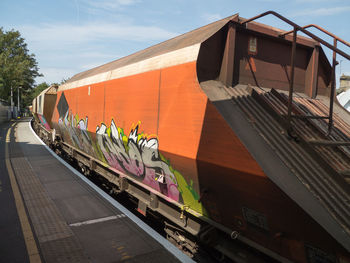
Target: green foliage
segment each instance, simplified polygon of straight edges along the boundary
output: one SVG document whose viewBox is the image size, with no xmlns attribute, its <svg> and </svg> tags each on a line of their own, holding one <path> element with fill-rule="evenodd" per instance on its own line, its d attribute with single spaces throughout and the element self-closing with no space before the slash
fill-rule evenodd
<svg viewBox="0 0 350 263">
<path fill-rule="evenodd" d="M 34 54 L 30 54 L 24 39 L 18 31 L 11 30 L 6 32 L 0 26 L 0 98 L 10 101 L 10 96 L 11 88 L 13 89 L 14 101 L 16 101 L 18 87 L 21 87 L 21 94 L 31 93 L 34 83 L 34 79 L 39 76 L 41 76 Z"/>
<path fill-rule="evenodd" d="M 50 85 L 45 82 L 42 83 L 38 85 L 32 90 L 31 94 L 31 98 L 32 100 L 36 97 L 44 90 L 49 87 L 49 86 Z"/>
<path fill-rule="evenodd" d="M 50 85 L 45 82 L 43 82 L 35 87 L 34 89 L 30 89 L 30 90 L 26 92 L 22 92 L 21 90 L 21 96 L 22 100 L 21 107 L 24 107 L 32 104 L 33 99 L 39 95 L 42 91 L 49 87 L 49 86 Z"/>
<path fill-rule="evenodd" d="M 60 85 L 64 84 L 71 78 L 63 78 L 60 83 Z"/>
</svg>

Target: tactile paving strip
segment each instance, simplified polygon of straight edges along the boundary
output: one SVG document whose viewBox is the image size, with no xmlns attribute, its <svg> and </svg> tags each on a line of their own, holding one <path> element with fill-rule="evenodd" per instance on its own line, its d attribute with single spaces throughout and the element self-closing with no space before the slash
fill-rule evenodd
<svg viewBox="0 0 350 263">
<path fill-rule="evenodd" d="M 12 165 L 31 221 L 37 238 L 39 242 L 40 249 L 45 262 L 87 262 L 89 261 L 87 257 L 84 253 L 78 241 L 51 199 L 41 183 L 34 173 L 29 163 L 25 157 L 16 157 L 11 159 Z M 15 144 L 11 144 L 17 154 L 14 156 L 21 156 L 19 147 Z"/>
<path fill-rule="evenodd" d="M 91 188 L 82 183 L 54 161 L 48 162 L 47 152 L 41 148 L 29 130 L 27 123 L 19 123 L 15 143 L 11 140 L 10 147 L 18 148 L 12 162 L 16 172 L 20 174 L 18 180 L 33 227 L 34 231 L 38 237 L 42 258 L 46 262 L 143 262 L 180 262 L 155 240 L 131 221 L 122 217 L 123 213 L 107 202 Z M 26 154 L 21 157 L 19 149 Z"/>
<path fill-rule="evenodd" d="M 89 262 L 85 255 L 83 255 L 81 246 L 78 244 L 77 240 L 73 237 L 68 237 L 66 238 L 61 238 L 56 240 L 45 242 L 40 246 L 43 252 L 46 262 L 58 262 L 63 263 L 68 262 L 66 263 L 75 262 Z"/>
</svg>

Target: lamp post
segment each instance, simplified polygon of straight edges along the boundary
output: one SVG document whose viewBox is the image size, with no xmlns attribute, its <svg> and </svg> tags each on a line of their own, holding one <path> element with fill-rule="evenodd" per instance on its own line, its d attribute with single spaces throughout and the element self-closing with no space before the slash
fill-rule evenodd
<svg viewBox="0 0 350 263">
<path fill-rule="evenodd" d="M 13 118 L 13 89 L 11 84 L 11 118 Z"/>
<path fill-rule="evenodd" d="M 18 103 L 17 107 L 18 105 L 18 115 L 20 115 L 20 99 L 19 94 L 21 88 L 23 88 L 19 86 L 18 89 L 18 95 L 17 93 L 18 97 L 17 98 L 18 100 L 17 105 Z"/>
</svg>

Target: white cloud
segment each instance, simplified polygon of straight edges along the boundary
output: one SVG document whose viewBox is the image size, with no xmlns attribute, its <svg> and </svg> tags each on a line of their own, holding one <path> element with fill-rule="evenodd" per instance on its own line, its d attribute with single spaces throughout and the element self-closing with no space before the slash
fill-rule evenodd
<svg viewBox="0 0 350 263">
<path fill-rule="evenodd" d="M 178 35 L 174 33 L 155 26 L 147 26 L 127 25 L 116 23 L 93 23 L 81 25 L 61 24 L 44 24 L 36 26 L 28 25 L 17 27 L 23 34 L 28 39 L 35 42 L 46 42 L 48 45 L 59 42 L 61 44 L 77 44 L 106 39 L 112 40 L 119 39 L 117 40 L 140 41 L 161 40 L 171 38 Z"/>
<path fill-rule="evenodd" d="M 109 10 L 113 9 L 117 9 L 123 6 L 127 6 L 135 4 L 139 2 L 138 0 L 105 0 L 101 1 L 89 0 L 85 0 L 87 1 L 82 1 L 84 2 L 88 5 L 94 8 Z"/>
<path fill-rule="evenodd" d="M 221 15 L 216 13 L 217 14 L 210 14 L 206 13 L 208 14 L 203 14 L 202 17 L 207 23 L 209 23 L 219 20 L 223 18 Z"/>
<path fill-rule="evenodd" d="M 339 2 L 339 0 L 295 0 L 296 2 L 303 3 L 314 3 L 329 2 L 327 3 L 334 2 Z"/>
<path fill-rule="evenodd" d="M 36 83 L 38 84 L 44 82 L 46 82 L 50 84 L 54 82 L 59 83 L 64 79 L 70 78 L 71 77 L 77 73 L 78 73 L 78 71 L 74 69 L 68 68 L 62 68 L 48 67 L 46 68 L 42 68 L 41 67 L 40 72 L 45 76 L 36 78 Z"/>
<path fill-rule="evenodd" d="M 276 3 L 282 2 L 285 0 L 256 0 L 259 2 L 263 2 Z"/>
<path fill-rule="evenodd" d="M 81 25 L 68 24 L 66 23 L 31 25 L 25 25 L 16 27 L 25 39 L 31 52 L 35 53 L 40 68 L 40 72 L 44 74 L 44 78 L 38 78 L 37 82 L 47 81 L 48 82 L 59 82 L 64 78 L 70 77 L 75 74 L 84 70 L 92 68 L 114 60 L 120 57 L 130 54 L 135 47 L 145 47 L 145 43 L 150 43 L 159 42 L 173 37 L 179 34 L 154 26 L 135 25 L 128 23 L 112 23 L 100 22 L 98 23 L 88 23 Z"/>
<path fill-rule="evenodd" d="M 122 10 L 126 7 L 133 5 L 140 2 L 140 0 L 103 0 L 99 1 L 93 0 L 79 0 L 84 4 L 80 5 L 79 4 L 78 0 L 76 0 L 77 9 L 81 8 L 90 14 L 95 15 L 106 13 L 117 15 L 114 12 Z"/>
<path fill-rule="evenodd" d="M 345 6 L 341 7 L 323 8 L 313 9 L 309 9 L 294 13 L 292 16 L 294 17 L 301 16 L 325 16 L 334 15 L 350 11 L 350 6 Z"/>
</svg>

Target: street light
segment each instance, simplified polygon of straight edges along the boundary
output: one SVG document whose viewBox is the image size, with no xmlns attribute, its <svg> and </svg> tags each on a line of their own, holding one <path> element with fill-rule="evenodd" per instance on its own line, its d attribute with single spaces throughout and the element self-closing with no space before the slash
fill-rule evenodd
<svg viewBox="0 0 350 263">
<path fill-rule="evenodd" d="M 18 101 L 18 106 L 17 104 L 18 108 L 18 116 L 20 113 L 20 102 L 19 95 L 19 91 L 22 87 L 19 86 L 18 89 L 18 99 L 17 97 Z"/>
<path fill-rule="evenodd" d="M 11 118 L 13 118 L 13 89 L 11 84 Z"/>
</svg>

